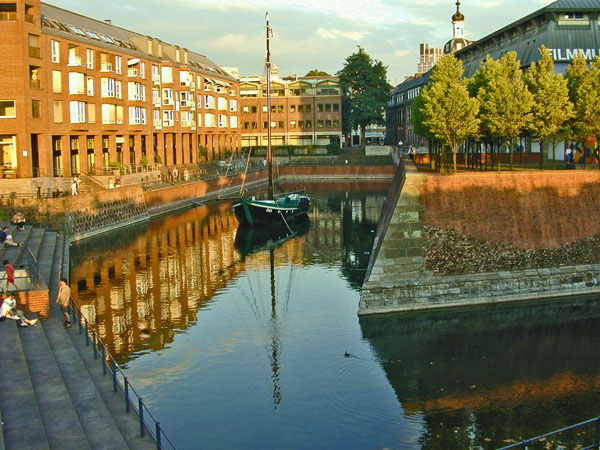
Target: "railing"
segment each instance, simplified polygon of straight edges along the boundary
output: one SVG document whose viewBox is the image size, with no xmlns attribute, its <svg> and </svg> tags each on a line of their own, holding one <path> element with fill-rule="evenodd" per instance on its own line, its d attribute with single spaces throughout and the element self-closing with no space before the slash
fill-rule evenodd
<svg viewBox="0 0 600 450">
<path fill-rule="evenodd" d="M 588 425 L 595 424 L 596 428 L 595 429 L 594 443 L 585 447 L 580 447 L 578 442 L 574 448 L 581 450 L 589 450 L 593 449 L 598 450 L 600 449 L 600 417 L 598 417 L 570 426 L 542 435 L 507 446 L 503 447 L 498 450 L 506 450 L 510 449 L 523 448 L 527 450 L 529 446 L 537 442 L 543 443 L 544 446 L 539 448 L 549 448 L 547 439 L 552 436 L 577 429 Z M 566 448 L 559 444 L 558 448 Z"/>
<path fill-rule="evenodd" d="M 25 246 L 10 246 L 2 249 L 1 253 L 1 259 L 6 259 L 13 262 L 15 270 L 15 279 L 27 279 L 32 287 L 36 287 L 39 286 L 39 273 L 37 260 L 31 251 L 29 247 Z M 25 270 L 25 276 L 19 275 L 19 271 Z"/>
<path fill-rule="evenodd" d="M 96 332 L 82 312 L 76 302 L 72 301 L 72 305 L 70 308 L 70 313 L 72 317 L 72 323 L 77 323 L 80 336 L 85 334 L 86 346 L 91 346 L 95 361 L 101 356 L 103 375 L 110 375 L 113 382 L 113 392 L 121 391 L 124 395 L 124 406 L 126 413 L 130 413 L 132 409 L 139 417 L 139 424 L 140 436 L 144 437 L 148 432 L 157 444 L 157 449 L 169 448 L 175 450 L 176 448 L 166 435 L 160 426 L 160 422 L 157 421 L 144 403 L 142 398 L 132 387 L 128 379 L 105 346 Z"/>
</svg>

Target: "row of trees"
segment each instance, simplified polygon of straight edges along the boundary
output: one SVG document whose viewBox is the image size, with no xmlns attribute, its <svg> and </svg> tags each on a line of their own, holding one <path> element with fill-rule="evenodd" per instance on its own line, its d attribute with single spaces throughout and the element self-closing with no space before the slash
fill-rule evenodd
<svg viewBox="0 0 600 450">
<path fill-rule="evenodd" d="M 540 61 L 533 63 L 527 73 L 523 73 L 515 52 L 509 52 L 497 61 L 488 56 L 471 79 L 464 78 L 462 62 L 453 55 L 447 55 L 439 61 L 432 73 L 430 81 L 413 103 L 412 118 L 415 132 L 429 139 L 441 142 L 452 156 L 452 168 L 456 172 L 456 155 L 461 143 L 469 138 L 488 145 L 507 146 L 510 153 L 510 168 L 513 169 L 513 150 L 519 137 L 526 134 L 543 143 L 552 144 L 553 153 L 558 142 L 565 139 L 600 138 L 600 57 L 596 58 L 589 66 L 583 56 L 579 53 L 567 70 L 567 77 L 554 73 L 554 64 L 548 48 L 540 47 Z"/>
</svg>

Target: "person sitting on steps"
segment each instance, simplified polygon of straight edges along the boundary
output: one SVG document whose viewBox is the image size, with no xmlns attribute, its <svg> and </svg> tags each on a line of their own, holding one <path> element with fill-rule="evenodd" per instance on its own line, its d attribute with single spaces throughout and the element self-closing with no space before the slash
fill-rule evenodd
<svg viewBox="0 0 600 450">
<path fill-rule="evenodd" d="M 29 320 L 24 315 L 23 311 L 16 309 L 16 300 L 13 293 L 8 298 L 4 298 L 4 300 L 0 309 L 0 321 L 4 321 L 5 319 L 18 320 L 20 321 L 19 326 L 24 327 L 31 326 L 35 326 L 39 319 Z"/>
</svg>

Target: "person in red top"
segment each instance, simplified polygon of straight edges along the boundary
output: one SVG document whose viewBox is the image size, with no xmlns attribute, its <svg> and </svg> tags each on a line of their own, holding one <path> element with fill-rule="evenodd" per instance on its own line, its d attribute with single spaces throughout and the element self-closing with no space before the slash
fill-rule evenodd
<svg viewBox="0 0 600 450">
<path fill-rule="evenodd" d="M 8 260 L 3 260 L 3 264 L 5 268 L 5 273 L 7 281 L 6 282 L 6 286 L 5 291 L 8 292 L 9 284 L 12 284 L 18 293 L 18 289 L 14 281 L 14 277 L 15 271 L 14 267 L 10 264 Z"/>
</svg>

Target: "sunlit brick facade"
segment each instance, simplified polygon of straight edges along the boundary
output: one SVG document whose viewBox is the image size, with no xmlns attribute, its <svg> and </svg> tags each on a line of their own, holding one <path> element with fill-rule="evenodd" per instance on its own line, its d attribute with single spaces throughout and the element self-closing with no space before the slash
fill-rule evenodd
<svg viewBox="0 0 600 450">
<path fill-rule="evenodd" d="M 137 168 L 143 165 L 182 166 L 196 163 L 202 159 L 220 159 L 230 151 L 238 151 L 241 145 L 238 82 L 206 57 L 183 48 L 34 0 L 11 0 L 0 4 L 0 67 L 0 163 L 3 177 L 25 178 L 70 176 L 79 173 L 101 174 L 116 167 Z"/>
</svg>

